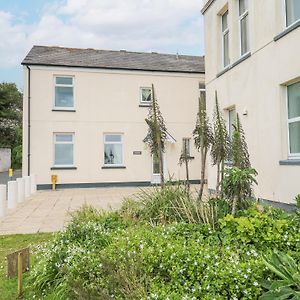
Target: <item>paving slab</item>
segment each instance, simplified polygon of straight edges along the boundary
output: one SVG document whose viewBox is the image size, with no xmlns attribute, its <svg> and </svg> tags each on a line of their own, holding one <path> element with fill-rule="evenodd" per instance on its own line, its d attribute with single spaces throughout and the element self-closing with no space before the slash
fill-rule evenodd
<svg viewBox="0 0 300 300">
<path fill-rule="evenodd" d="M 5 217 L 0 220 L 0 235 L 11 234 L 20 234 L 44 232 L 53 232 L 62 230 L 70 219 L 70 212 L 77 210 L 84 205 L 89 205 L 98 209 L 118 209 L 121 205 L 125 198 L 135 195 L 140 192 L 140 188 L 131 188 L 105 188 L 83 189 L 69 189 L 54 191 L 39 191 L 34 195 L 27 199 L 23 203 L 19 204 L 16 209 L 7 211 Z"/>
</svg>

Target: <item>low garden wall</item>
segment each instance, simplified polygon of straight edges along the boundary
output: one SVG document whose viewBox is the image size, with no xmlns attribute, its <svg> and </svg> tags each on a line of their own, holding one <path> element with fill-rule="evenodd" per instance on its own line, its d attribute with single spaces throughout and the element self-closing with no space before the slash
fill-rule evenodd
<svg viewBox="0 0 300 300">
<path fill-rule="evenodd" d="M 4 172 L 8 171 L 11 166 L 11 149 L 7 148 L 0 148 L 0 172 Z"/>
</svg>

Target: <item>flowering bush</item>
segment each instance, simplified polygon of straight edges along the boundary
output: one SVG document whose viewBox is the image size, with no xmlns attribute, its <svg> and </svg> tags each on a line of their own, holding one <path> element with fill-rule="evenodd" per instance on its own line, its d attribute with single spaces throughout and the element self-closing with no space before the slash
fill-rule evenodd
<svg viewBox="0 0 300 300">
<path fill-rule="evenodd" d="M 31 274 L 31 289 L 27 293 L 30 298 L 67 299 L 140 299 L 176 300 L 190 299 L 256 299 L 263 294 L 261 279 L 273 280 L 275 275 L 263 264 L 263 255 L 268 256 L 275 247 L 290 254 L 299 262 L 299 251 L 300 229 L 294 218 L 281 213 L 259 212 L 255 209 L 251 209 L 238 218 L 227 216 L 220 221 L 221 225 L 215 232 L 208 225 L 199 224 L 179 223 L 150 225 L 136 220 L 131 221 L 116 213 L 103 214 L 86 209 L 78 213 L 65 231 L 57 234 L 56 238 L 41 251 L 40 261 Z"/>
</svg>

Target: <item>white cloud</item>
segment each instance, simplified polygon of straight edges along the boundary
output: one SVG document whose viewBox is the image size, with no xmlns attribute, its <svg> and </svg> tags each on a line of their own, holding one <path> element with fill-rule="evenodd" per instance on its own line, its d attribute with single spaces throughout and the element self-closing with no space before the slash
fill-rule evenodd
<svg viewBox="0 0 300 300">
<path fill-rule="evenodd" d="M 27 52 L 34 44 L 67 46 L 106 49 L 124 49 L 140 51 L 147 51 L 176 52 L 191 52 L 199 49 L 196 54 L 200 54 L 203 50 L 202 43 L 202 35 L 201 0 L 77 0 L 57 1 L 44 7 L 41 17 L 33 25 L 20 22 L 19 17 L 0 11 L 0 39 L 6 43 L 0 43 L 0 63 L 5 66 L 18 65 Z"/>
</svg>

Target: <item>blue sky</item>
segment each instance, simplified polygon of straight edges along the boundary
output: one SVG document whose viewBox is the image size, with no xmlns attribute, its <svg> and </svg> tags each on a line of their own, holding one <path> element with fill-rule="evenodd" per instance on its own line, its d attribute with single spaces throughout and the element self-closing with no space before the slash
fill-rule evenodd
<svg viewBox="0 0 300 300">
<path fill-rule="evenodd" d="M 33 45 L 53 45 L 88 48 L 111 49 L 117 50 L 124 49 L 135 51 L 153 51 L 167 53 L 175 53 L 197 55 L 203 55 L 203 30 L 200 0 L 69 0 L 0 0 L 0 40 L 5 42 L 0 44 L 0 81 L 15 82 L 22 90 L 22 69 L 20 63 Z"/>
</svg>

